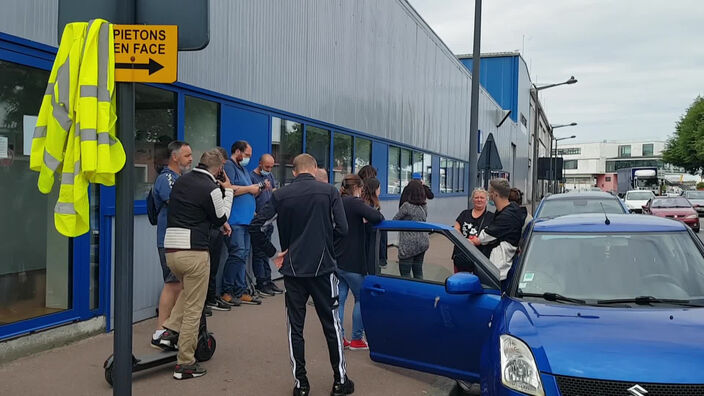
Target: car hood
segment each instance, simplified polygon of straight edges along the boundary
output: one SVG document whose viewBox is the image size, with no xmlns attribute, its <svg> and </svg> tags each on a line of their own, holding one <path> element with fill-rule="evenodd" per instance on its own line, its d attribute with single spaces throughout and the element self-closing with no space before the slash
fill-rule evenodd
<svg viewBox="0 0 704 396">
<path fill-rule="evenodd" d="M 556 375 L 620 381 L 662 383 L 704 383 L 704 371 L 693 368 L 704 367 L 704 308 L 654 308 L 650 309 L 582 306 L 563 304 L 549 304 L 512 300 L 505 309 L 506 331 L 512 335 L 521 339 L 531 347 L 540 371 Z"/>
<path fill-rule="evenodd" d="M 675 216 L 673 215 L 682 216 L 696 214 L 696 211 L 692 208 L 651 208 L 650 210 L 653 215 L 660 216 Z"/>
</svg>

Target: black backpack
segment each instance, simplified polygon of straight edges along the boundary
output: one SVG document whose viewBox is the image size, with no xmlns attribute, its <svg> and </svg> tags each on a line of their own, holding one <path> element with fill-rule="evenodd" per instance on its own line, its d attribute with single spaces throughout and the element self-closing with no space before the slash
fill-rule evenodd
<svg viewBox="0 0 704 396">
<path fill-rule="evenodd" d="M 157 225 L 160 208 L 157 207 L 155 199 L 153 192 L 153 189 L 150 189 L 146 199 L 146 204 L 147 214 L 149 221 L 152 225 Z"/>
</svg>

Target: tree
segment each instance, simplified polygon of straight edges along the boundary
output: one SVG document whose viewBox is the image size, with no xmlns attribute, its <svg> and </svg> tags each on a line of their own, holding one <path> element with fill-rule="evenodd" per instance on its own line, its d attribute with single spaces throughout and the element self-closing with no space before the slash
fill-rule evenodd
<svg viewBox="0 0 704 396">
<path fill-rule="evenodd" d="M 666 148 L 663 152 L 663 160 L 668 163 L 685 168 L 689 172 L 693 174 L 704 169 L 704 98 L 698 96 L 677 123 L 675 133 L 667 142 Z"/>
</svg>

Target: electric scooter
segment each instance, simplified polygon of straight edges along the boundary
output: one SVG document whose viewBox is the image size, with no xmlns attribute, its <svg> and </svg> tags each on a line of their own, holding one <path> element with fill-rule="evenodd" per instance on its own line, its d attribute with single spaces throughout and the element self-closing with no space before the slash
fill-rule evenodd
<svg viewBox="0 0 704 396">
<path fill-rule="evenodd" d="M 216 341 L 212 333 L 207 330 L 205 311 L 203 311 L 200 319 L 199 330 L 197 345 L 195 352 L 195 357 L 197 361 L 202 362 L 210 360 L 215 352 L 216 346 Z M 172 351 L 166 351 L 139 357 L 132 356 L 132 373 L 141 371 L 167 364 L 176 362 L 178 351 L 174 350 Z M 113 383 L 113 372 L 114 356 L 111 355 L 104 363 L 105 377 L 106 380 L 111 387 Z"/>
</svg>

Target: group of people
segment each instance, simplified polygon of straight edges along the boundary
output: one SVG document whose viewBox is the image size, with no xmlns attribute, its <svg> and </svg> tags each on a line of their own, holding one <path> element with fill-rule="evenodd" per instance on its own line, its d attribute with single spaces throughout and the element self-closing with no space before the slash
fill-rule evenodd
<svg viewBox="0 0 704 396">
<path fill-rule="evenodd" d="M 461 211 L 455 222 L 454 228 L 458 231 L 481 251 L 499 271 L 501 280 L 506 279 L 521 239 L 523 231 L 532 218 L 526 208 L 522 206 L 523 194 L 519 189 L 510 187 L 509 182 L 505 179 L 494 179 L 490 181 L 488 191 L 481 188 L 475 189 L 472 193 L 473 208 Z M 474 272 L 474 266 L 471 260 L 455 247 L 452 258 L 454 263 L 455 272 Z M 493 202 L 496 210 L 493 212 L 488 210 L 489 201 Z"/>
<path fill-rule="evenodd" d="M 307 395 L 310 391 L 305 368 L 303 330 L 307 300 L 311 297 L 324 329 L 334 373 L 333 395 L 352 394 L 355 385 L 347 378 L 343 349 L 369 349 L 364 339 L 358 300 L 364 275 L 376 271 L 371 227 L 383 220 L 379 201 L 380 183 L 372 166 L 363 167 L 359 173 L 345 176 L 339 191 L 328 183 L 327 170 L 318 168 L 316 160 L 308 154 L 298 155 L 293 162 L 293 183 L 277 189 L 272 173 L 274 158 L 268 154 L 261 155 L 257 169 L 249 173 L 246 169 L 252 155 L 252 147 L 245 141 L 234 142 L 229 153 L 220 147 L 204 152 L 196 167 L 189 172 L 193 161 L 191 148 L 186 142 L 174 141 L 168 145 L 169 161 L 155 181 L 152 194 L 158 212 L 157 243 L 164 283 L 159 302 L 159 318 L 150 344 L 161 349 L 179 350 L 173 376 L 177 379 L 200 377 L 208 372 L 194 359 L 200 319 L 209 310 L 228 310 L 241 304 L 262 304 L 248 284 L 246 269 L 250 253 L 256 293 L 274 295 L 284 292 L 271 281 L 270 259 L 275 263 L 284 279 L 289 344 L 295 381 L 294 395 Z M 343 334 L 344 304 L 350 291 L 355 299 L 353 335 L 349 341 Z M 281 252 L 271 242 L 273 221 L 277 222 Z M 216 276 L 222 264 L 222 293 L 217 293 Z M 221 263 L 222 247 L 227 247 L 227 259 Z"/>
<path fill-rule="evenodd" d="M 272 173 L 274 158 L 269 154 L 262 155 L 255 171 L 247 171 L 253 148 L 245 141 L 236 141 L 229 152 L 219 147 L 206 151 L 191 172 L 192 150 L 186 142 L 174 141 L 168 145 L 169 162 L 155 181 L 152 194 L 158 211 L 157 243 L 164 283 L 159 303 L 159 318 L 151 342 L 157 348 L 179 350 L 173 377 L 179 379 L 194 378 L 207 374 L 194 358 L 201 316 L 209 310 L 228 310 L 241 304 L 261 304 L 247 280 L 247 263 L 251 255 L 252 269 L 256 279 L 255 292 L 271 296 L 284 292 L 271 281 L 271 259 L 283 276 L 289 347 L 295 382 L 293 395 L 308 395 L 310 391 L 305 365 L 303 330 L 307 301 L 311 299 L 324 330 L 334 375 L 332 395 L 353 394 L 355 384 L 347 377 L 344 349 L 367 349 L 359 301 L 365 275 L 376 273 L 377 262 L 383 266 L 386 260 L 386 249 L 375 250 L 376 238 L 373 226 L 384 220 L 379 200 L 380 186 L 375 169 L 368 165 L 343 178 L 339 191 L 329 183 L 327 171 L 318 167 L 315 158 L 308 154 L 299 154 L 293 161 L 293 182 L 278 189 Z M 504 278 L 521 235 L 521 226 L 527 221 L 525 209 L 518 207 L 522 195 L 504 180 L 493 180 L 488 192 L 479 189 L 473 192 L 474 208 L 461 213 L 454 227 L 481 249 L 500 270 Z M 422 262 L 429 245 L 428 234 L 407 232 L 400 235 L 398 256 L 400 276 L 423 278 Z M 402 192 L 395 220 L 425 221 L 428 215 L 427 202 L 434 194 L 415 173 Z M 349 340 L 343 335 L 344 305 L 350 292 L 354 297 L 353 330 Z M 456 271 L 472 271 L 471 262 L 457 254 L 453 254 Z M 217 293 L 216 276 L 222 264 L 223 268 L 222 293 Z M 275 221 L 278 228 L 280 251 L 271 241 Z M 486 210 L 489 198 L 497 205 L 495 214 Z M 227 259 L 221 263 L 222 247 L 227 247 Z M 386 246 L 386 234 L 381 233 L 382 246 Z"/>
</svg>

